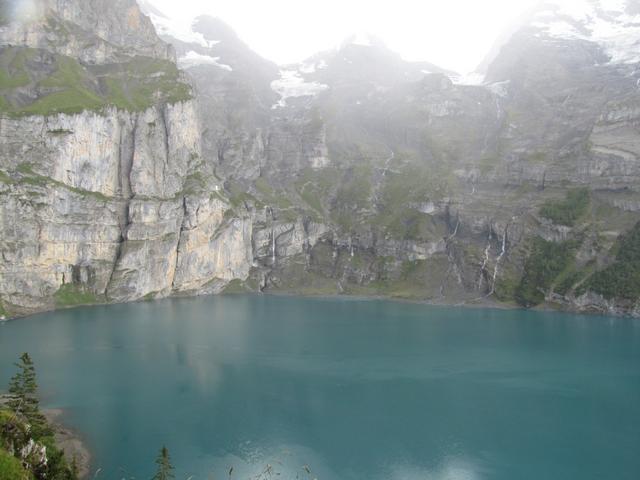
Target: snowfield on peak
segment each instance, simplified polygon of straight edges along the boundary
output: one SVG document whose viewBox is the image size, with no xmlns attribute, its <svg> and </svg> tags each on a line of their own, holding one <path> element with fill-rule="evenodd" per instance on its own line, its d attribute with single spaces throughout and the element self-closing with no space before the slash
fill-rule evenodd
<svg viewBox="0 0 640 480">
<path fill-rule="evenodd" d="M 483 85 L 485 79 L 485 75 L 481 73 L 477 72 L 466 73 L 468 74 L 456 75 L 448 76 L 455 85 L 480 86 Z"/>
<path fill-rule="evenodd" d="M 207 48 L 211 48 L 221 42 L 214 40 L 207 40 L 201 33 L 193 31 L 193 19 L 186 20 L 170 19 L 151 7 L 147 2 L 139 2 L 144 13 L 149 17 L 155 28 L 159 36 L 167 36 L 172 37 L 182 42 L 190 44 L 195 44 Z"/>
<path fill-rule="evenodd" d="M 220 57 L 214 57 L 200 54 L 194 51 L 189 51 L 183 56 L 178 59 L 178 64 L 180 68 L 185 69 L 201 65 L 213 65 L 230 72 L 234 70 L 232 67 L 226 64 L 220 63 Z"/>
<path fill-rule="evenodd" d="M 570 3 L 550 5 L 536 15 L 531 26 L 540 30 L 539 36 L 545 35 L 553 38 L 585 40 L 599 44 L 610 58 L 610 63 L 635 63 L 640 62 L 640 15 L 631 15 L 627 12 L 625 0 L 578 0 Z"/>
<path fill-rule="evenodd" d="M 329 88 L 329 86 L 318 82 L 307 82 L 300 74 L 299 70 L 289 69 L 284 69 L 280 71 L 280 78 L 275 80 L 271 84 L 271 88 L 282 97 L 272 108 L 285 107 L 288 99 L 293 98 L 309 96 L 315 96 Z"/>
<path fill-rule="evenodd" d="M 370 34 L 362 32 L 359 32 L 353 36 L 349 39 L 349 43 L 356 45 L 370 47 L 374 45 L 374 40 Z"/>
<path fill-rule="evenodd" d="M 301 64 L 299 68 L 300 73 L 309 74 L 315 73 L 318 70 L 325 69 L 328 65 L 325 60 L 321 60 L 318 62 L 306 61 Z"/>
</svg>

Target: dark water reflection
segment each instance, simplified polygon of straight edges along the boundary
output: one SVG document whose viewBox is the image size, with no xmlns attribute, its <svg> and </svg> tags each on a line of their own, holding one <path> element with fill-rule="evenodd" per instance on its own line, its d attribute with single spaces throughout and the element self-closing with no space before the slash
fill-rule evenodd
<svg viewBox="0 0 640 480">
<path fill-rule="evenodd" d="M 380 479 L 548 479 L 640 479 L 640 323 L 631 320 L 544 313 L 440 308 L 390 302 L 241 296 L 169 301 L 80 309 L 37 316 L 0 326 L 0 380 L 4 386 L 13 372 L 11 364 L 23 350 L 33 353 L 47 405 L 67 409 L 69 422 L 84 434 L 95 453 L 95 467 L 103 467 L 102 478 L 149 478 L 157 449 L 166 442 L 182 478 L 206 479 L 213 470 L 220 479 L 234 465 L 234 478 L 248 478 L 269 463 L 286 478 L 304 478 L 304 464 L 312 468 L 311 478 L 339 480 Z"/>
</svg>

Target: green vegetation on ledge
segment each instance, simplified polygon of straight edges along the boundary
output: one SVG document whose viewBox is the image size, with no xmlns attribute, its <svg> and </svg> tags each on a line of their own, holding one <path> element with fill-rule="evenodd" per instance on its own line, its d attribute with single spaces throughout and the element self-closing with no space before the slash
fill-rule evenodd
<svg viewBox="0 0 640 480">
<path fill-rule="evenodd" d="M 640 221 L 628 232 L 620 237 L 616 246 L 617 254 L 614 263 L 607 268 L 592 275 L 581 290 L 590 290 L 603 295 L 606 299 L 619 298 L 634 300 L 640 298 Z"/>
<path fill-rule="evenodd" d="M 525 263 L 524 272 L 520 282 L 515 291 L 515 299 L 521 306 L 532 307 L 544 302 L 546 293 L 558 277 L 568 268 L 572 265 L 579 244 L 575 241 L 555 242 L 547 241 L 539 237 L 534 237 L 530 253 Z"/>
<path fill-rule="evenodd" d="M 97 111 L 110 107 L 131 111 L 139 111 L 161 103 L 176 103 L 191 99 L 191 87 L 182 80 L 182 75 L 175 64 L 169 61 L 143 57 L 136 57 L 127 62 L 107 65 L 84 65 L 75 59 L 41 50 L 21 47 L 5 47 L 0 49 L 0 112 L 14 116 L 31 115 L 46 115 L 60 113 L 74 114 L 87 110 Z"/>
<path fill-rule="evenodd" d="M 560 201 L 547 201 L 540 209 L 540 215 L 550 220 L 555 224 L 567 226 L 574 226 L 577 220 L 581 218 L 586 212 L 589 205 L 590 197 L 589 189 L 584 188 L 580 188 L 567 192 L 565 199 Z"/>
<path fill-rule="evenodd" d="M 54 296 L 57 307 L 65 307 L 83 305 L 90 305 L 98 302 L 96 295 L 91 292 L 85 290 L 80 286 L 73 284 L 66 284 L 61 286 Z"/>
<path fill-rule="evenodd" d="M 24 468 L 19 460 L 0 447 L 0 480 L 32 480 L 34 477 Z M 0 412 L 1 415 L 4 412 Z M 2 422 L 1 418 L 0 422 Z"/>
</svg>

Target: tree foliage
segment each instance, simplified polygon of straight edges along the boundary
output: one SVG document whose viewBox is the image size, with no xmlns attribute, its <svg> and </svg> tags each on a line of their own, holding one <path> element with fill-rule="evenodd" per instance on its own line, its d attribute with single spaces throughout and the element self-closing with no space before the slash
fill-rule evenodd
<svg viewBox="0 0 640 480">
<path fill-rule="evenodd" d="M 171 463 L 170 458 L 169 452 L 165 445 L 163 446 L 156 460 L 157 468 L 157 472 L 152 480 L 167 480 L 174 479 L 175 477 L 173 472 L 174 468 Z"/>
<path fill-rule="evenodd" d="M 18 372 L 11 378 L 9 388 L 9 397 L 8 406 L 15 414 L 25 419 L 31 427 L 31 433 L 35 440 L 52 433 L 44 416 L 40 411 L 39 401 L 37 395 L 37 385 L 35 367 L 29 353 L 23 353 L 18 363 L 14 364 L 18 368 Z"/>
<path fill-rule="evenodd" d="M 560 201 L 548 201 L 540 208 L 540 215 L 550 220 L 555 224 L 569 226 L 574 226 L 577 220 L 584 215 L 589 205 L 590 194 L 588 189 L 584 188 L 580 188 L 567 192 L 565 199 Z"/>
<path fill-rule="evenodd" d="M 548 241 L 536 236 L 533 241 L 532 249 L 525 263 L 524 274 L 515 292 L 515 299 L 521 305 L 527 307 L 535 306 L 545 301 L 545 294 L 554 281 L 570 264 L 575 255 L 575 251 L 578 245 L 573 241 L 569 241 L 557 243 Z"/>
<path fill-rule="evenodd" d="M 606 299 L 617 298 L 632 300 L 640 299 L 640 222 L 638 222 L 630 231 L 621 236 L 616 247 L 618 252 L 614 263 L 604 270 L 597 272 L 590 278 L 584 288 L 603 295 Z"/>
<path fill-rule="evenodd" d="M 34 364 L 29 354 L 24 352 L 16 366 L 19 370 L 10 380 L 7 410 L 0 409 L 0 456 L 13 456 L 16 462 L 6 458 L 0 462 L 0 480 L 21 479 L 20 475 L 16 476 L 16 465 L 20 465 L 20 472 L 26 472 L 25 480 L 78 480 L 77 468 L 69 466 L 62 450 L 57 447 L 52 430 L 45 417 L 41 412 L 37 395 L 37 382 Z"/>
</svg>

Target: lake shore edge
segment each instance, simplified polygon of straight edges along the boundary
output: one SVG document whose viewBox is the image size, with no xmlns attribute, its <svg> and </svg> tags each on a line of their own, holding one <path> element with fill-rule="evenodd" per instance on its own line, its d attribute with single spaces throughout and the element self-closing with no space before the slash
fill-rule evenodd
<svg viewBox="0 0 640 480">
<path fill-rule="evenodd" d="M 60 408 L 42 408 L 42 412 L 53 431 L 56 447 L 63 451 L 65 457 L 70 464 L 75 460 L 78 471 L 78 479 L 83 480 L 88 479 L 90 471 L 92 455 L 86 443 L 82 438 L 81 434 L 67 426 L 64 421 L 65 410 Z M 6 393 L 0 392 L 0 407 L 4 407 L 8 398 Z"/>
<path fill-rule="evenodd" d="M 43 413 L 54 431 L 54 436 L 57 447 L 64 452 L 65 457 L 70 464 L 75 459 L 78 470 L 79 479 L 83 480 L 88 478 L 90 472 L 92 455 L 86 443 L 82 438 L 80 433 L 70 428 L 64 421 L 65 410 L 58 408 L 51 408 L 49 409 L 43 409 Z"/>
<path fill-rule="evenodd" d="M 527 308 L 511 303 L 505 303 L 484 297 L 456 302 L 439 301 L 432 299 L 406 298 L 383 295 L 333 294 L 313 294 L 283 291 L 271 291 L 267 292 L 248 291 L 244 292 L 222 293 L 207 295 L 173 295 L 156 299 L 143 299 L 127 302 L 79 304 L 65 307 L 46 309 L 21 315 L 0 318 L 0 326 L 4 323 L 32 317 L 37 315 L 80 308 L 97 307 L 154 302 L 176 299 L 194 299 L 206 297 L 231 296 L 245 295 L 250 296 L 294 297 L 313 299 L 348 300 L 361 301 L 383 301 L 439 307 L 491 309 L 496 310 L 510 310 L 540 312 L 554 312 L 572 315 L 596 316 L 612 318 L 640 320 L 640 309 L 630 312 L 602 311 L 594 309 L 582 310 L 575 310 L 565 305 L 552 302 L 547 302 L 532 308 Z"/>
</svg>

